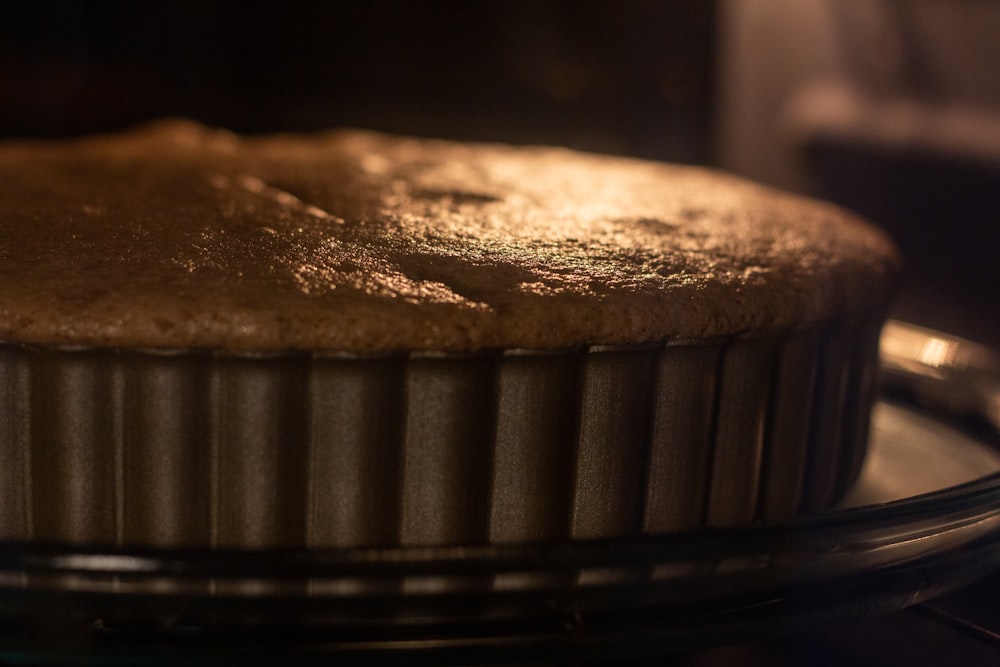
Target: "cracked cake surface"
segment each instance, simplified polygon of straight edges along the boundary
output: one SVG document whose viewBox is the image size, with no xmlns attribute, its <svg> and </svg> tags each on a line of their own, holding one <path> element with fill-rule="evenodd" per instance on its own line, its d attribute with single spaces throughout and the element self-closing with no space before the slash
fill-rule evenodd
<svg viewBox="0 0 1000 667">
<path fill-rule="evenodd" d="M 372 352 L 402 350 L 470 351 L 495 348 L 560 348 L 695 339 L 798 327 L 867 310 L 886 301 L 899 260 L 883 234 L 839 210 L 705 170 L 583 154 L 560 149 L 448 143 L 352 131 L 245 138 L 184 121 L 164 121 L 119 135 L 60 142 L 19 142 L 0 146 L 0 340 L 33 344 Z"/>
</svg>

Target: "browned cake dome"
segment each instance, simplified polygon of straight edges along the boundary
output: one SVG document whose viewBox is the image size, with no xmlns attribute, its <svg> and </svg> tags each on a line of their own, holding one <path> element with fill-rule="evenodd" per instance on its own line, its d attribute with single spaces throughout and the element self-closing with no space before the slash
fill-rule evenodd
<svg viewBox="0 0 1000 667">
<path fill-rule="evenodd" d="M 12 341 L 52 344 L 279 350 L 473 350 L 489 348 L 562 348 L 592 344 L 633 344 L 794 328 L 884 305 L 897 257 L 886 238 L 840 211 L 704 170 L 585 155 L 557 149 L 470 145 L 396 138 L 360 132 L 250 139 L 174 121 L 122 135 L 54 145 L 14 145 L 0 149 L 0 297 L 0 337 Z"/>
<path fill-rule="evenodd" d="M 898 264 L 885 236 L 840 210 L 708 171 L 550 149 L 458 144 L 344 131 L 308 136 L 246 138 L 184 122 L 166 122 L 121 135 L 57 143 L 13 143 L 0 148 L 0 404 L 6 423 L 0 434 L 0 538 L 152 545 L 345 546 L 501 542 L 623 536 L 782 519 L 830 505 L 856 477 L 864 452 L 879 328 Z"/>
</svg>

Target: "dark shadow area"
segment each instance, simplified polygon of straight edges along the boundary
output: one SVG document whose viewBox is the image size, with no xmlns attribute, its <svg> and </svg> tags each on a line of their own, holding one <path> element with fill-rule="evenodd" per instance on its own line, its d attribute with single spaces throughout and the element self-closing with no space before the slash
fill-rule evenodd
<svg viewBox="0 0 1000 667">
<path fill-rule="evenodd" d="M 265 4 L 185 1 L 155 4 L 21 3 L 5 8 L 0 34 L 0 135 L 11 137 L 60 136 L 111 130 L 161 116 L 184 116 L 247 133 L 355 126 L 394 132 L 461 139 L 560 144 L 590 150 L 688 162 L 708 160 L 714 43 L 714 5 L 708 2 L 580 1 L 476 3 L 462 2 L 396 1 Z"/>
</svg>

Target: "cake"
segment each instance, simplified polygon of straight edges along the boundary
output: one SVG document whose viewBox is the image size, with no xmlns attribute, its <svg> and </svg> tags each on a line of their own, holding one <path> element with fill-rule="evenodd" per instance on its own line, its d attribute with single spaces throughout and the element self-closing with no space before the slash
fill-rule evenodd
<svg viewBox="0 0 1000 667">
<path fill-rule="evenodd" d="M 0 539 L 56 543 L 259 548 L 475 544 L 623 538 L 784 520 L 828 508 L 853 482 L 863 461 L 880 329 L 897 270 L 897 254 L 883 234 L 840 210 L 707 170 L 533 147 L 463 144 L 351 131 L 245 138 L 183 121 L 165 121 L 116 135 L 55 142 L 16 142 L 0 146 L 0 457 Z"/>
</svg>

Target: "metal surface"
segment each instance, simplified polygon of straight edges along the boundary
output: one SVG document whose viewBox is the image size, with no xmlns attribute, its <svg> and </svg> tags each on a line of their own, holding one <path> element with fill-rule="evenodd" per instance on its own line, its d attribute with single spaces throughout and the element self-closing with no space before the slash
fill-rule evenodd
<svg viewBox="0 0 1000 667">
<path fill-rule="evenodd" d="M 427 546 L 622 538 L 779 521 L 829 508 L 855 479 L 865 452 L 880 316 L 822 325 L 809 330 L 649 346 L 593 347 L 564 351 L 499 350 L 473 354 L 404 353 L 380 356 L 293 353 L 265 355 L 179 351 L 63 349 L 7 345 L 0 348 L 0 411 L 9 421 L 0 431 L 0 456 L 11 463 L 0 472 L 0 539 L 95 545 L 224 548 L 313 548 Z"/>
<path fill-rule="evenodd" d="M 958 337 L 892 320 L 887 324 L 881 338 L 880 355 L 890 386 L 908 391 L 922 404 L 953 415 L 979 418 L 989 423 L 993 429 L 1000 430 L 1000 356 L 990 349 Z"/>
</svg>

